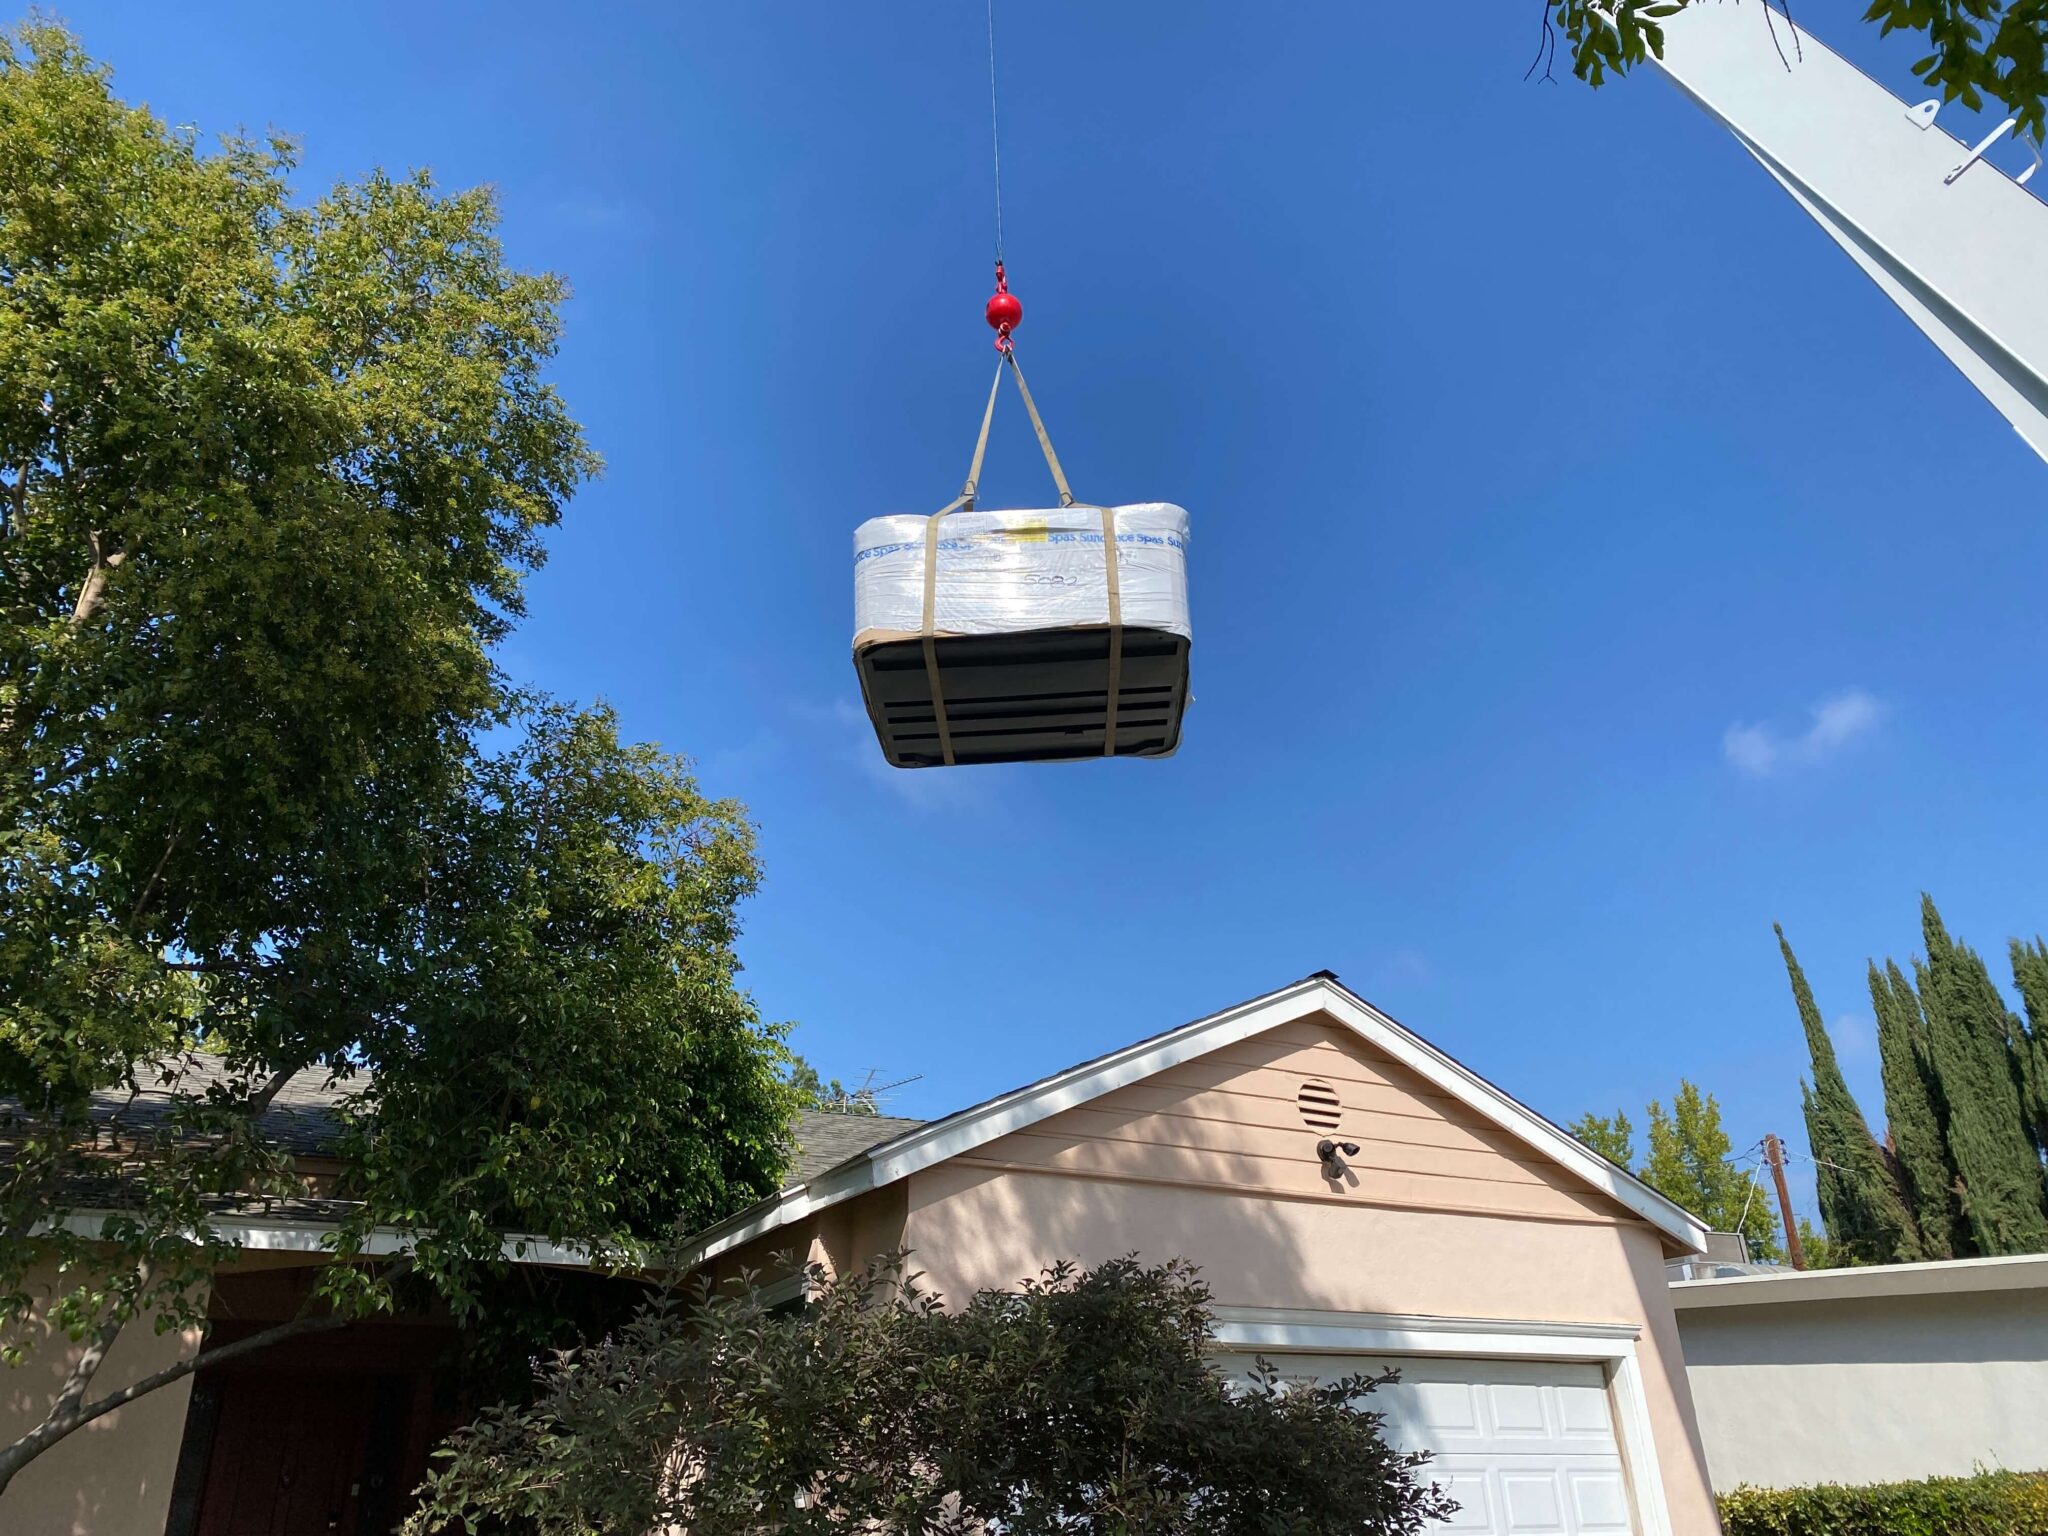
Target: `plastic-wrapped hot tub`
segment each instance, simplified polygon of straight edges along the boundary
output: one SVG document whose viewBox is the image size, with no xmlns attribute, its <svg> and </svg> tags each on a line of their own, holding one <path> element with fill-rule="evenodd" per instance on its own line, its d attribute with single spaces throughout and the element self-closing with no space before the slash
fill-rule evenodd
<svg viewBox="0 0 2048 1536">
<path fill-rule="evenodd" d="M 1078 505 L 1050 510 L 956 512 L 935 518 L 892 516 L 869 520 L 856 532 L 854 656 L 867 708 L 888 762 L 900 767 L 1121 756 L 1165 756 L 1177 749 L 1188 692 L 1187 513 L 1172 504 L 1149 503 L 1110 508 Z"/>
</svg>

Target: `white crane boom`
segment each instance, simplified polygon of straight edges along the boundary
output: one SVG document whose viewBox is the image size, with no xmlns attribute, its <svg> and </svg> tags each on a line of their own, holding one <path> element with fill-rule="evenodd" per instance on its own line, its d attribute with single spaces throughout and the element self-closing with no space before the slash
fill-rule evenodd
<svg viewBox="0 0 2048 1536">
<path fill-rule="evenodd" d="M 2038 454 L 2048 460 L 2048 207 L 2024 186 L 2041 161 L 2015 179 L 1982 157 L 2014 127 L 2010 120 L 1976 146 L 1965 145 L 1935 123 L 1938 101 L 1910 106 L 1800 28 L 1796 41 L 1781 18 L 1760 18 L 1752 7 L 1695 2 L 1665 21 L 1664 74 L 1735 137 L 1993 404 Z M 1776 43 L 1763 23 L 1776 19 Z"/>
</svg>

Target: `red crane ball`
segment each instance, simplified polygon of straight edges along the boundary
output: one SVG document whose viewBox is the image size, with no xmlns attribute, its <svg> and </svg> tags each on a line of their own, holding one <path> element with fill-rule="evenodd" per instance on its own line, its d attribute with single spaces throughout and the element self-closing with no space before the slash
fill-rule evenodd
<svg viewBox="0 0 2048 1536">
<path fill-rule="evenodd" d="M 998 260 L 995 273 L 996 290 L 985 306 L 985 317 L 988 323 L 997 333 L 996 347 L 1000 350 L 1007 350 L 1011 333 L 1022 320 L 1022 303 L 1008 289 L 1006 273 L 1003 263 Z"/>
</svg>

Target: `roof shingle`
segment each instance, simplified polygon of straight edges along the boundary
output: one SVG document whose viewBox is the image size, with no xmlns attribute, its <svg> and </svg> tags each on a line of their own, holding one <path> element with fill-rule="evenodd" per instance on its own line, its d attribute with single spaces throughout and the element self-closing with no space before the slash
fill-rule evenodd
<svg viewBox="0 0 2048 1536">
<path fill-rule="evenodd" d="M 803 1183 L 875 1147 L 921 1126 L 924 1121 L 898 1117 L 815 1111 L 804 1111 L 797 1126 L 798 1149 L 789 1177 L 789 1183 Z"/>
</svg>

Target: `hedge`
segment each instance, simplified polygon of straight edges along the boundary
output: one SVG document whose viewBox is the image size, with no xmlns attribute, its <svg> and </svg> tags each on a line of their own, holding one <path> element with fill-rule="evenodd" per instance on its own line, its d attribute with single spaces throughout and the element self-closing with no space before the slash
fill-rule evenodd
<svg viewBox="0 0 2048 1536">
<path fill-rule="evenodd" d="M 1788 1489 L 1738 1488 L 1718 1500 L 1726 1536 L 2048 1536 L 2048 1474 L 1995 1471 L 1964 1477 L 1931 1478 L 1923 1481 L 1857 1486 L 1828 1484 Z"/>
</svg>

